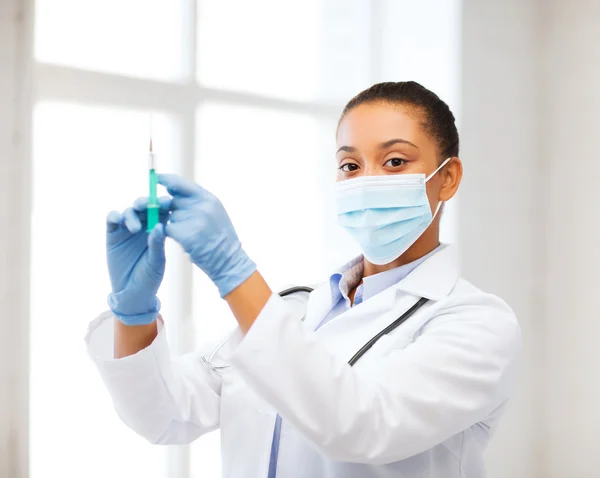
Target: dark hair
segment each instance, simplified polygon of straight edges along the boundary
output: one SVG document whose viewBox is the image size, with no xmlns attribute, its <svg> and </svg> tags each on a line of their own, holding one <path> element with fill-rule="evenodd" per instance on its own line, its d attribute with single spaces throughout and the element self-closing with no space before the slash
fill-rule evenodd
<svg viewBox="0 0 600 478">
<path fill-rule="evenodd" d="M 390 82 L 378 83 L 363 91 L 348 102 L 343 111 L 340 120 L 352 109 L 362 104 L 380 102 L 384 103 L 404 105 L 415 108 L 422 116 L 422 126 L 425 132 L 437 141 L 441 156 L 440 160 L 444 160 L 449 157 L 459 156 L 459 136 L 455 123 L 455 119 L 447 104 L 439 98 L 436 94 L 414 81 L 405 82 Z"/>
</svg>

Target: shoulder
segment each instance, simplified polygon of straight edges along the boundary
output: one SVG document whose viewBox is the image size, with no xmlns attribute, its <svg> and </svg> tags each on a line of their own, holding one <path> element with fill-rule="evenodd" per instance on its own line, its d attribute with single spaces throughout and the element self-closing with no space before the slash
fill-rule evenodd
<svg viewBox="0 0 600 478">
<path fill-rule="evenodd" d="M 454 286 L 448 295 L 448 304 L 455 303 L 472 303 L 484 305 L 490 307 L 495 308 L 515 317 L 515 314 L 508 304 L 501 298 L 495 295 L 482 290 L 463 278 L 459 278 Z"/>
<path fill-rule="evenodd" d="M 459 306 L 472 307 L 480 311 L 484 310 L 490 313 L 504 317 L 508 321 L 518 324 L 516 316 L 511 307 L 501 298 L 496 295 L 483 291 L 463 278 L 459 278 L 444 302 L 445 307 L 455 307 Z"/>
<path fill-rule="evenodd" d="M 521 330 L 515 313 L 504 300 L 497 296 L 483 291 L 464 279 L 460 278 L 446 298 L 436 303 L 434 313 L 422 331 L 426 332 L 443 331 L 450 333 L 456 332 L 486 347 L 509 349 L 516 352 L 521 346 Z"/>
</svg>

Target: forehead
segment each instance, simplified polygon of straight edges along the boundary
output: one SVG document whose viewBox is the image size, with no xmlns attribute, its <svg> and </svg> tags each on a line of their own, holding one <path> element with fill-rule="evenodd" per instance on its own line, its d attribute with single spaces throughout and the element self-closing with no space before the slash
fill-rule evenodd
<svg viewBox="0 0 600 478">
<path fill-rule="evenodd" d="M 429 141 L 420 124 L 420 115 L 418 111 L 401 105 L 395 105 L 384 103 L 366 103 L 354 108 L 344 116 L 340 123 L 337 134 L 337 142 L 338 146 L 348 145 L 360 148 L 372 144 L 379 144 L 394 138 L 405 139 L 419 146 L 423 145 Z"/>
</svg>

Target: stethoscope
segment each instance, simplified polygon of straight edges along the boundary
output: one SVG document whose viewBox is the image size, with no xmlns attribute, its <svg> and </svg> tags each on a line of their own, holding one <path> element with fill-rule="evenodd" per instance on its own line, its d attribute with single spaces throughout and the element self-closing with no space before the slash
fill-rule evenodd
<svg viewBox="0 0 600 478">
<path fill-rule="evenodd" d="M 420 298 L 413 306 L 406 311 L 398 318 L 374 336 L 361 347 L 352 357 L 347 363 L 352 366 L 373 347 L 376 342 L 382 337 L 390 333 L 416 313 L 430 299 L 424 298 Z M 212 363 L 215 356 L 218 352 L 225 344 L 230 337 L 229 335 L 213 349 L 208 358 L 202 356 L 201 359 L 205 363 L 214 371 L 219 374 L 222 374 L 222 370 L 231 366 L 225 365 L 219 366 Z M 285 297 L 297 293 L 311 293 L 313 289 L 306 286 L 296 286 L 284 290 L 279 293 L 280 297 Z"/>
</svg>

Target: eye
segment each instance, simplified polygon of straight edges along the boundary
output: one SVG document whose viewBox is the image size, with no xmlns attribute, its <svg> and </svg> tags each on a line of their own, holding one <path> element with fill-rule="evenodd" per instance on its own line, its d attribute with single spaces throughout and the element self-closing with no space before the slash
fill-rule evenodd
<svg viewBox="0 0 600 478">
<path fill-rule="evenodd" d="M 387 161 L 386 161 L 385 165 L 388 165 L 394 167 L 399 167 L 407 163 L 407 161 L 401 158 L 393 158 Z"/>
<path fill-rule="evenodd" d="M 355 171 L 359 169 L 358 165 L 354 163 L 345 163 L 339 167 L 339 169 L 345 172 L 351 172 Z"/>
</svg>

